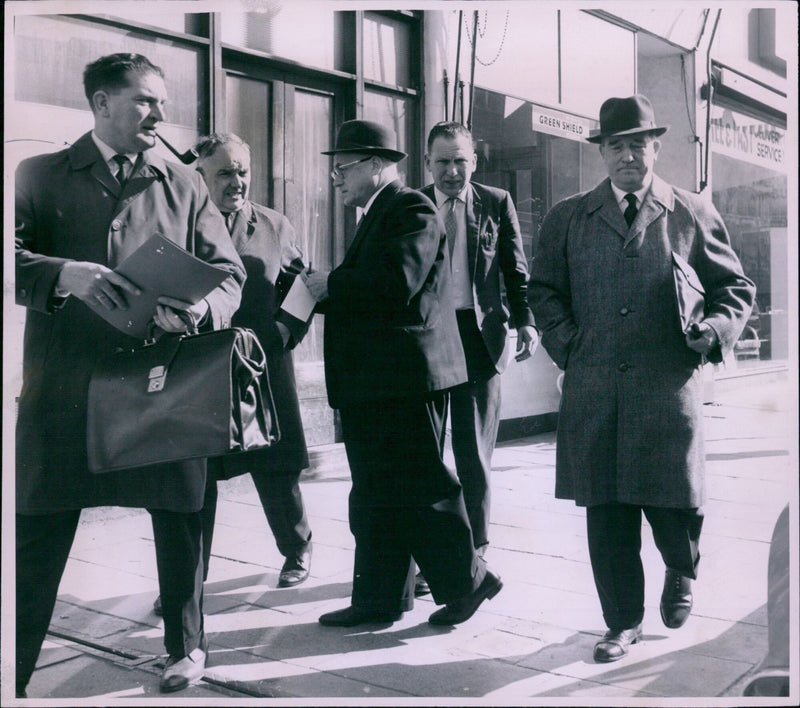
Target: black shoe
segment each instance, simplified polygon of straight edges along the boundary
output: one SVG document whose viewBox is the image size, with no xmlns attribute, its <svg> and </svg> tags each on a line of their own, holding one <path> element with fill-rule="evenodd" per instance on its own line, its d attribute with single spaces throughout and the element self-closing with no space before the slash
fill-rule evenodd
<svg viewBox="0 0 800 708">
<path fill-rule="evenodd" d="M 471 618 L 484 600 L 494 598 L 503 586 L 500 577 L 487 570 L 485 577 L 476 590 L 464 597 L 450 603 L 433 613 L 429 618 L 429 623 L 435 625 L 452 625 L 462 623 Z"/>
<path fill-rule="evenodd" d="M 154 614 L 160 617 L 163 617 L 163 609 L 160 594 L 153 603 L 153 610 Z"/>
<path fill-rule="evenodd" d="M 417 597 L 423 596 L 431 593 L 428 583 L 420 571 L 416 576 L 415 581 L 414 595 Z"/>
<path fill-rule="evenodd" d="M 283 588 L 295 586 L 303 582 L 309 577 L 312 551 L 311 543 L 309 543 L 303 552 L 296 556 L 287 557 L 280 572 L 278 587 Z"/>
<path fill-rule="evenodd" d="M 325 626 L 350 627 L 370 623 L 391 623 L 399 620 L 402 616 L 403 612 L 394 612 L 371 610 L 350 606 L 341 610 L 326 613 L 319 617 L 319 623 Z"/>
<path fill-rule="evenodd" d="M 594 648 L 594 661 L 601 663 L 607 663 L 617 661 L 627 655 L 629 646 L 638 642 L 642 639 L 641 623 L 633 628 L 621 630 L 608 630 L 601 641 L 597 642 Z"/>
<path fill-rule="evenodd" d="M 180 658 L 170 656 L 167 661 L 162 674 L 159 688 L 162 693 L 170 693 L 182 690 L 191 685 L 198 684 L 204 675 L 208 649 L 207 642 L 204 637 L 200 645 L 188 655 Z"/>
<path fill-rule="evenodd" d="M 663 622 L 669 628 L 679 628 L 684 624 L 690 615 L 693 604 L 693 597 L 691 591 L 691 579 L 674 570 L 666 568 L 664 584 L 660 604 L 660 611 Z"/>
</svg>

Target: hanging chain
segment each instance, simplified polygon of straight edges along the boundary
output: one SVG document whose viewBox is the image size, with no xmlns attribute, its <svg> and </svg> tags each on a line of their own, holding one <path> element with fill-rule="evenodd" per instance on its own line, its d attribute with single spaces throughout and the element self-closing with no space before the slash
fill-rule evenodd
<svg viewBox="0 0 800 708">
<path fill-rule="evenodd" d="M 506 14 L 504 28 L 502 37 L 497 51 L 493 59 L 489 62 L 485 62 L 475 55 L 476 61 L 483 66 L 490 66 L 496 62 L 499 58 L 503 48 L 507 33 L 509 14 L 507 9 Z M 484 10 L 483 30 L 481 30 L 479 21 L 477 28 L 477 35 L 484 38 L 488 25 L 488 10 Z M 471 38 L 468 18 L 465 14 L 464 21 L 468 41 L 472 44 L 478 38 Z"/>
</svg>

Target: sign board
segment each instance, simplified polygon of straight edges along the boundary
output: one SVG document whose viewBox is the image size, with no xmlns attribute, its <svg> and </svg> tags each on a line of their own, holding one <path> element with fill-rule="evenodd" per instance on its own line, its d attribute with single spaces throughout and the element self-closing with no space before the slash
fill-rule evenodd
<svg viewBox="0 0 800 708">
<path fill-rule="evenodd" d="M 710 142 L 714 151 L 740 160 L 766 167 L 773 170 L 784 171 L 786 163 L 786 131 L 772 124 L 717 106 L 713 106 L 710 124 Z"/>
<path fill-rule="evenodd" d="M 532 113 L 532 127 L 534 131 L 546 133 L 560 137 L 584 142 L 590 134 L 590 129 L 594 126 L 592 121 L 557 111 L 539 108 L 534 105 Z"/>
</svg>

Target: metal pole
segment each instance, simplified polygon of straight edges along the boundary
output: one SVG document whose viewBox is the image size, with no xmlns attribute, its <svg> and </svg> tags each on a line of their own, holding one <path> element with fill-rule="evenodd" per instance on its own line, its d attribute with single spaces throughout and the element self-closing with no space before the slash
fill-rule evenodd
<svg viewBox="0 0 800 708">
<path fill-rule="evenodd" d="M 473 35 L 472 42 L 471 67 L 470 82 L 470 88 L 469 111 L 467 122 L 467 129 L 471 131 L 472 127 L 473 102 L 474 92 L 474 79 L 476 59 L 477 38 L 478 18 L 478 11 L 474 11 Z"/>
<path fill-rule="evenodd" d="M 447 120 L 449 112 L 449 106 L 448 102 L 449 98 L 449 82 L 447 72 L 445 68 L 444 70 L 443 82 L 444 88 L 444 120 Z"/>
<path fill-rule="evenodd" d="M 463 21 L 463 11 L 459 11 L 459 21 L 457 45 L 456 64 L 454 83 L 453 113 L 452 120 L 455 121 L 456 108 L 458 100 L 459 72 L 462 27 Z"/>
</svg>

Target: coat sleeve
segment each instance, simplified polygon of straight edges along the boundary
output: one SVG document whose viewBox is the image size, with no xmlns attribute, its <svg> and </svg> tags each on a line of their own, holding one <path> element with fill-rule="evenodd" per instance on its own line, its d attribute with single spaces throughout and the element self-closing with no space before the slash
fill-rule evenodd
<svg viewBox="0 0 800 708">
<path fill-rule="evenodd" d="M 211 200 L 200 173 L 194 173 L 196 201 L 193 238 L 195 255 L 211 264 L 228 271 L 230 275 L 222 284 L 210 292 L 205 298 L 209 305 L 209 316 L 212 328 L 216 330 L 230 326 L 231 318 L 238 308 L 241 300 L 241 288 L 246 278 L 245 269 L 229 235 L 223 217 Z"/>
<path fill-rule="evenodd" d="M 739 259 L 731 246 L 729 234 L 719 214 L 712 204 L 700 198 L 695 198 L 693 207 L 697 236 L 695 240 L 693 258 L 696 270 L 706 292 L 706 315 L 704 322 L 710 325 L 717 333 L 719 345 L 708 357 L 711 362 L 720 363 L 724 355 L 731 351 L 742 332 L 752 311 L 756 290 L 754 282 L 744 274 Z"/>
<path fill-rule="evenodd" d="M 574 319 L 567 256 L 567 234 L 570 222 L 575 209 L 574 202 L 566 201 L 558 204 L 545 216 L 540 231 L 539 240 L 534 253 L 529 289 L 529 299 L 537 326 L 542 333 L 541 337 L 542 345 L 559 368 L 566 369 L 570 349 L 578 329 Z"/>
<path fill-rule="evenodd" d="M 534 326 L 534 317 L 528 302 L 528 271 L 517 213 L 509 192 L 504 192 L 500 205 L 501 212 L 498 239 L 499 262 L 505 285 L 506 293 L 512 317 L 513 326 L 518 329 L 523 326 Z"/>
<path fill-rule="evenodd" d="M 326 312 L 340 311 L 365 314 L 392 312 L 406 306 L 422 288 L 434 265 L 444 236 L 435 210 L 427 199 L 417 192 L 408 191 L 399 197 L 377 228 L 383 230 L 377 255 L 368 265 L 340 267 L 331 272 L 328 281 L 329 296 L 326 302 Z"/>
<path fill-rule="evenodd" d="M 41 168 L 36 168 L 40 161 L 35 158 L 21 163 L 16 172 L 15 191 L 15 303 L 20 306 L 43 312 L 52 312 L 65 304 L 65 298 L 54 297 L 54 289 L 62 267 L 68 259 L 43 254 L 37 236 L 37 218 L 34 194 L 37 175 Z"/>
</svg>

